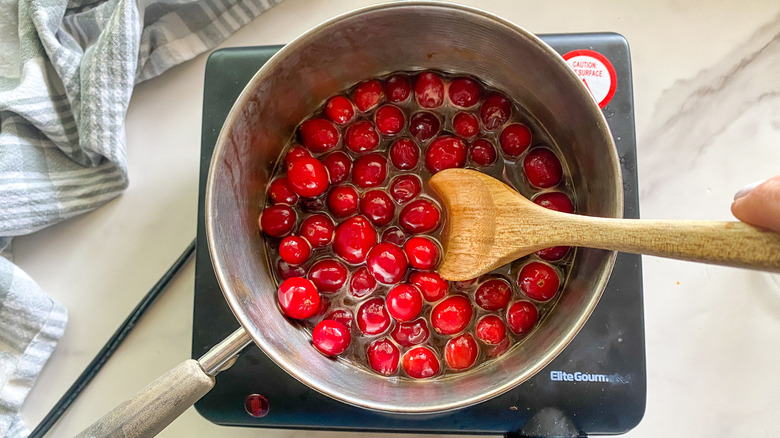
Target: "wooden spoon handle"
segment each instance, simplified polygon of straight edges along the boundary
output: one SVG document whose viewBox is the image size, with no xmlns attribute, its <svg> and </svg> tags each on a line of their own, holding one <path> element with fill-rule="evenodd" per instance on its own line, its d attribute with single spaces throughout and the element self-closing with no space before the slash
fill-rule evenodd
<svg viewBox="0 0 780 438">
<path fill-rule="evenodd" d="M 780 233 L 756 227 L 740 222 L 660 220 L 609 219 L 580 216 L 568 222 L 571 227 L 574 223 L 580 232 L 573 230 L 568 240 L 576 246 L 583 246 L 715 264 L 780 272 Z M 588 227 L 587 231 L 580 227 Z"/>
</svg>

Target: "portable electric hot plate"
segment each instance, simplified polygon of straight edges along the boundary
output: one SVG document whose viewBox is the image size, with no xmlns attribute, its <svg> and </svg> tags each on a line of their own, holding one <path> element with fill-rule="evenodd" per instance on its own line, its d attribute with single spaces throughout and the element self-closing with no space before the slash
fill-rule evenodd
<svg viewBox="0 0 780 438">
<path fill-rule="evenodd" d="M 259 348 L 252 346 L 242 353 L 232 367 L 217 376 L 216 386 L 195 405 L 200 414 L 212 422 L 223 425 L 280 428 L 427 433 L 502 434 L 517 436 L 576 436 L 623 433 L 637 425 L 644 414 L 646 398 L 646 379 L 641 262 L 640 256 L 620 253 L 617 258 L 611 278 L 595 311 L 581 331 L 564 351 L 548 366 L 529 380 L 503 395 L 467 408 L 433 415 L 387 414 L 354 407 L 327 397 L 300 383 L 272 362 Z M 222 295 L 208 254 L 204 221 L 204 196 L 208 169 L 214 146 L 223 123 L 236 98 L 254 74 L 281 46 L 218 49 L 208 58 L 205 73 L 194 311 L 192 357 L 199 357 L 237 328 L 238 324 Z M 544 35 L 540 37 L 562 55 L 583 80 L 603 109 L 618 149 L 624 182 L 625 218 L 639 218 L 635 134 L 630 55 L 627 41 L 617 33 Z"/>
</svg>

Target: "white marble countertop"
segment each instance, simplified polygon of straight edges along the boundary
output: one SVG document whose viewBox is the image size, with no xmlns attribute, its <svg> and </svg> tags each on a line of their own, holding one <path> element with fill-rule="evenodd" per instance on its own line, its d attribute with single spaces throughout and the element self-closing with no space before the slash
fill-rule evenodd
<svg viewBox="0 0 780 438">
<path fill-rule="evenodd" d="M 729 208 L 733 193 L 747 183 L 780 173 L 780 3 L 776 1 L 595 1 L 473 1 L 466 2 L 503 16 L 536 33 L 611 31 L 623 34 L 631 45 L 638 147 L 641 215 L 646 218 L 732 219 Z M 41 420 L 142 297 L 194 237 L 196 221 L 204 54 L 137 87 L 127 114 L 129 186 L 125 194 L 96 211 L 15 240 L 16 262 L 70 311 L 68 330 L 23 406 L 22 415 L 32 428 Z M 780 383 L 776 375 L 780 329 L 780 275 L 643 257 L 648 392 L 645 419 L 626 436 L 777 436 Z M 113 406 L 190 355 L 194 270 L 191 262 L 53 430 L 51 436 L 72 436 Z M 320 2 L 286 0 L 232 36 L 221 47 L 287 43 L 309 28 L 333 16 L 372 2 L 352 0 Z M 347 434 L 221 427 L 207 421 L 191 408 L 160 436 L 210 436 L 333 437 Z"/>
</svg>

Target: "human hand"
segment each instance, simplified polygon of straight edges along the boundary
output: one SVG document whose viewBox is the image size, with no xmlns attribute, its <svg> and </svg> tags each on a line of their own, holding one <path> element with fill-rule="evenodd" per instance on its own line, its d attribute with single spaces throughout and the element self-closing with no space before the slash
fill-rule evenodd
<svg viewBox="0 0 780 438">
<path fill-rule="evenodd" d="M 736 218 L 746 223 L 780 232 L 780 175 L 772 178 L 749 185 L 737 192 L 731 210 Z"/>
</svg>

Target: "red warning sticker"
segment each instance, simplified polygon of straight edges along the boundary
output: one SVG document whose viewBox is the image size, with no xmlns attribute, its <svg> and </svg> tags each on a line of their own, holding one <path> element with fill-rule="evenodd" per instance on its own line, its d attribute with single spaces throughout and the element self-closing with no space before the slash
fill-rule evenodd
<svg viewBox="0 0 780 438">
<path fill-rule="evenodd" d="M 607 58 L 595 51 L 582 49 L 569 52 L 563 55 L 563 59 L 567 62 L 574 71 L 582 80 L 593 96 L 600 108 L 604 108 L 610 101 L 613 97 L 616 89 L 617 81 L 615 69 Z"/>
</svg>

